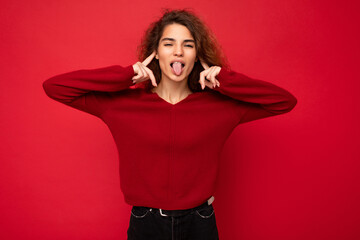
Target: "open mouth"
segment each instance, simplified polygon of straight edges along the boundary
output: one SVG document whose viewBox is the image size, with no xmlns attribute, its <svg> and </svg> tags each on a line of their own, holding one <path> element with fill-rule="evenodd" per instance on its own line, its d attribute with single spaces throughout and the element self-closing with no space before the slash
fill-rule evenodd
<svg viewBox="0 0 360 240">
<path fill-rule="evenodd" d="M 172 67 L 174 66 L 172 65 L 176 62 L 174 62 L 169 65 Z M 183 69 L 185 65 L 182 63 L 181 64 L 181 65 Z"/>
<path fill-rule="evenodd" d="M 178 76 L 180 76 L 182 73 L 184 69 L 184 65 L 185 66 L 183 63 L 179 62 L 174 62 L 170 64 L 171 67 L 174 74 Z"/>
</svg>

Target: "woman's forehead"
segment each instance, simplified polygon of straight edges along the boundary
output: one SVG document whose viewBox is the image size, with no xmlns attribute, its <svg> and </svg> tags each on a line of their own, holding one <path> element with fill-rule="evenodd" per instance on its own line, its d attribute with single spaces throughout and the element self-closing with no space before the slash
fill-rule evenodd
<svg viewBox="0 0 360 240">
<path fill-rule="evenodd" d="M 180 24 L 170 24 L 166 26 L 163 32 L 162 36 L 160 40 L 167 38 L 168 38 L 181 41 L 185 39 L 194 39 L 192 36 L 191 32 L 184 26 Z"/>
</svg>

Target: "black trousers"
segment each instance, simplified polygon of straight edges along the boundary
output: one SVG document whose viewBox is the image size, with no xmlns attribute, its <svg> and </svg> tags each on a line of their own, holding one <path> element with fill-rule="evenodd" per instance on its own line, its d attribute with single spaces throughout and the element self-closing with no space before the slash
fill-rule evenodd
<svg viewBox="0 0 360 240">
<path fill-rule="evenodd" d="M 132 207 L 129 227 L 127 232 L 128 240 L 217 240 L 219 239 L 214 210 L 213 205 L 203 204 L 202 205 L 189 210 L 187 214 L 180 216 L 162 216 L 166 211 L 160 213 L 159 209 L 137 206 Z"/>
</svg>

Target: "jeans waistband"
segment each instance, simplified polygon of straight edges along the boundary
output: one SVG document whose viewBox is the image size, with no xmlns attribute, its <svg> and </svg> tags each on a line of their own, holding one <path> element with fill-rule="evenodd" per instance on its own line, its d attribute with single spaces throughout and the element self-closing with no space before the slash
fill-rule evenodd
<svg viewBox="0 0 360 240">
<path fill-rule="evenodd" d="M 155 208 L 149 208 L 149 207 L 147 208 L 151 210 L 149 211 L 159 211 L 161 216 L 167 217 L 172 216 L 174 216 L 173 217 L 186 215 L 192 212 L 192 211 L 199 210 L 207 206 L 211 205 L 214 199 L 213 195 L 212 197 L 202 204 L 196 207 L 190 209 L 172 210 L 166 210 Z"/>
</svg>

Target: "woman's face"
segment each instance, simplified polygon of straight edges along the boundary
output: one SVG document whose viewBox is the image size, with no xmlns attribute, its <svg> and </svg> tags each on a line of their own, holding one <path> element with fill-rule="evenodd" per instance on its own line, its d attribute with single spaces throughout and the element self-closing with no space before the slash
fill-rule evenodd
<svg viewBox="0 0 360 240">
<path fill-rule="evenodd" d="M 196 60 L 196 53 L 195 42 L 189 30 L 183 25 L 174 23 L 167 25 L 164 29 L 162 37 L 160 39 L 156 55 L 156 59 L 158 59 L 162 74 L 162 79 L 167 78 L 165 79 L 176 81 L 180 81 L 187 80 L 188 76 L 191 72 L 193 68 L 194 64 Z M 179 62 L 174 64 L 173 62 Z"/>
</svg>

